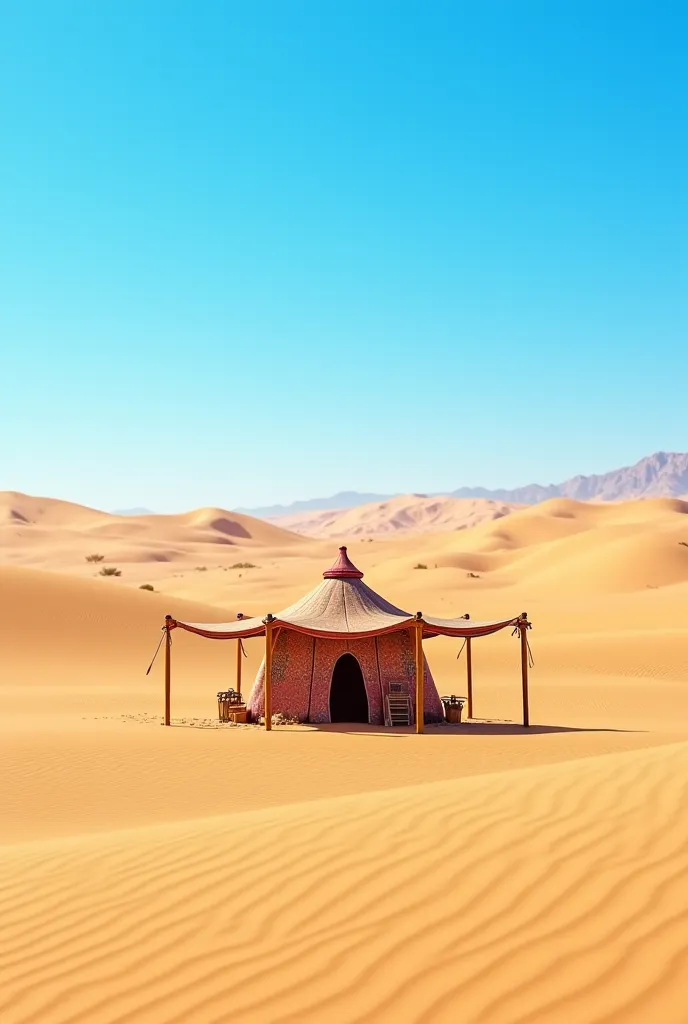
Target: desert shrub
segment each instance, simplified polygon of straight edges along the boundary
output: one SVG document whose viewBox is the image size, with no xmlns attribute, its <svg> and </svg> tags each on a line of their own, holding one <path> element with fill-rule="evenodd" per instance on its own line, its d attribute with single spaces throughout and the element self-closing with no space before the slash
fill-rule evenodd
<svg viewBox="0 0 688 1024">
<path fill-rule="evenodd" d="M 110 566 L 103 566 L 101 569 L 99 575 L 107 577 L 118 577 L 122 575 L 122 572 L 118 568 Z"/>
<path fill-rule="evenodd" d="M 688 542 L 684 541 L 678 541 L 679 545 L 688 547 Z"/>
<path fill-rule="evenodd" d="M 144 584 L 139 587 L 139 589 L 154 592 L 154 587 L 150 584 Z"/>
<path fill-rule="evenodd" d="M 205 566 L 196 566 L 195 569 L 200 572 L 205 571 L 207 571 L 207 567 Z"/>
<path fill-rule="evenodd" d="M 422 563 L 418 563 L 412 568 L 417 569 L 427 569 L 427 565 Z"/>
<path fill-rule="evenodd" d="M 236 569 L 246 569 L 257 568 L 257 566 L 252 563 L 248 562 L 237 562 L 229 568 Z"/>
<path fill-rule="evenodd" d="M 475 579 L 480 578 L 479 574 L 478 574 L 471 572 L 467 572 L 467 577 L 469 578 L 473 578 Z"/>
<path fill-rule="evenodd" d="M 93 554 L 86 556 L 85 560 L 89 563 L 99 563 L 104 561 L 104 556 L 100 554 Z"/>
</svg>

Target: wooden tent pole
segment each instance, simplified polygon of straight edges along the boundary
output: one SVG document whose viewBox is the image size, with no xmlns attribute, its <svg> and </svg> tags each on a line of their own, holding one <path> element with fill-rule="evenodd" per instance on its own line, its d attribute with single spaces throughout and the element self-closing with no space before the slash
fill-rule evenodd
<svg viewBox="0 0 688 1024">
<path fill-rule="evenodd" d="M 243 650 L 241 637 L 237 641 L 236 681 L 236 690 L 239 695 L 241 695 L 242 663 L 242 656 Z M 244 618 L 243 613 L 239 612 L 236 619 L 240 620 Z"/>
<path fill-rule="evenodd" d="M 171 698 L 171 627 L 172 617 L 168 614 L 165 618 L 165 717 L 164 726 L 170 726 Z"/>
<path fill-rule="evenodd" d="M 422 640 L 423 626 L 422 613 L 417 611 L 415 626 L 415 666 L 416 688 L 416 730 L 417 734 L 424 732 L 424 660 Z"/>
<path fill-rule="evenodd" d="M 467 675 L 467 701 L 468 705 L 467 718 L 472 720 L 473 714 L 473 698 L 472 675 L 472 652 L 471 637 L 467 636 L 465 641 L 466 653 Z M 467 612 L 463 616 L 464 619 L 469 620 L 471 615 Z"/>
<path fill-rule="evenodd" d="M 272 640 L 273 630 L 273 616 L 269 613 L 264 621 L 265 627 L 265 636 L 266 640 L 265 657 L 264 690 L 264 707 L 265 727 L 266 731 L 271 731 L 272 707 L 272 662 L 273 644 Z"/>
<path fill-rule="evenodd" d="M 468 706 L 467 715 L 469 719 L 473 719 L 473 691 L 472 668 L 472 652 L 471 637 L 467 637 L 466 642 L 467 685 L 467 702 Z"/>
<path fill-rule="evenodd" d="M 527 613 L 523 612 L 519 621 L 518 627 L 520 632 L 521 652 L 522 686 L 523 718 L 523 727 L 529 727 L 529 706 L 528 683 L 528 653 L 527 630 L 528 626 Z"/>
</svg>

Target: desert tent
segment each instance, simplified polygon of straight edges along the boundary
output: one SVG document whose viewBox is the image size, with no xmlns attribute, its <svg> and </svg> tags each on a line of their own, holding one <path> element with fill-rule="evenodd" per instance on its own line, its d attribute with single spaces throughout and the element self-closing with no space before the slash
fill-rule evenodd
<svg viewBox="0 0 688 1024">
<path fill-rule="evenodd" d="M 212 639 L 244 639 L 265 635 L 266 651 L 247 703 L 253 721 L 264 717 L 266 729 L 270 729 L 273 713 L 304 722 L 360 721 L 378 725 L 388 723 L 389 697 L 393 692 L 406 689 L 417 731 L 422 732 L 424 724 L 443 720 L 442 704 L 423 653 L 423 640 L 440 635 L 465 638 L 468 646 L 469 717 L 472 712 L 472 683 L 470 665 L 470 640 L 511 627 L 521 633 L 523 697 L 523 725 L 528 725 L 527 666 L 527 614 L 495 621 L 474 623 L 467 618 L 443 619 L 409 613 L 385 600 L 363 582 L 363 573 L 352 564 L 343 545 L 334 564 L 323 573 L 323 580 L 313 591 L 275 616 L 246 618 L 224 623 L 189 623 L 166 617 L 166 725 L 170 720 L 170 630 L 177 628 Z M 415 714 L 422 705 L 423 715 Z"/>
</svg>

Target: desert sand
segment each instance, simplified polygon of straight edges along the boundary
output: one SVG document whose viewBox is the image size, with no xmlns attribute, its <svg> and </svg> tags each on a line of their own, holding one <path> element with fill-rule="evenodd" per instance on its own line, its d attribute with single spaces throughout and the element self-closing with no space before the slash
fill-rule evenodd
<svg viewBox="0 0 688 1024">
<path fill-rule="evenodd" d="M 558 499 L 459 530 L 357 532 L 355 519 L 338 537 L 313 538 L 216 508 L 174 516 L 119 517 L 53 500 L 4 493 L 0 499 L 0 1016 L 4 1024 L 86 1022 L 388 1022 L 685 1024 L 688 987 L 688 503 L 670 499 L 593 505 Z M 171 729 L 162 728 L 162 663 L 146 675 L 165 613 L 197 621 L 277 611 L 316 585 L 343 542 L 371 586 L 406 609 L 481 619 L 529 613 L 532 629 L 531 730 L 520 728 L 519 642 L 507 632 L 474 642 L 476 721 L 457 728 L 428 727 L 425 735 L 360 726 L 214 728 L 216 690 L 233 684 L 236 645 L 174 634 Z M 465 693 L 465 665 L 456 641 L 439 638 L 424 644 L 440 693 Z M 262 654 L 261 640 L 248 641 L 243 684 L 249 686 Z M 121 577 L 100 577 L 103 565 L 120 569 Z"/>
</svg>

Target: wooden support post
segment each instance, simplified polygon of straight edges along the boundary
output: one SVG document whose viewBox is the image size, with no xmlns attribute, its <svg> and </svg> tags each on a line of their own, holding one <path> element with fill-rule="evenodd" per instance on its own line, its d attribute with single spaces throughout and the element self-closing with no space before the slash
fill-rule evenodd
<svg viewBox="0 0 688 1024">
<path fill-rule="evenodd" d="M 528 649 L 527 632 L 528 626 L 527 613 L 523 612 L 519 621 L 519 625 L 521 652 L 522 684 L 523 722 L 523 727 L 529 727 L 529 707 L 528 684 Z"/>
<path fill-rule="evenodd" d="M 165 618 L 165 720 L 164 722 L 165 726 L 170 726 L 171 700 L 171 627 L 172 617 L 168 614 Z"/>
<path fill-rule="evenodd" d="M 466 653 L 467 675 L 467 718 L 473 719 L 473 693 L 472 670 L 472 652 L 471 637 L 466 638 Z"/>
<path fill-rule="evenodd" d="M 237 643 L 236 679 L 236 689 L 238 694 L 241 695 L 242 660 L 242 640 L 238 638 Z"/>
<path fill-rule="evenodd" d="M 417 734 L 424 732 L 424 660 L 422 640 L 423 629 L 422 612 L 416 613 L 415 632 L 415 666 L 416 688 L 416 730 Z"/>
<path fill-rule="evenodd" d="M 240 696 L 241 693 L 242 661 L 242 656 L 243 650 L 241 637 L 237 641 L 236 681 L 236 690 Z M 239 612 L 236 619 L 240 620 L 244 618 L 243 613 Z"/>
<path fill-rule="evenodd" d="M 266 731 L 271 731 L 272 707 L 272 665 L 273 643 L 273 616 L 269 613 L 264 622 L 266 628 L 265 635 L 266 639 L 265 656 L 264 691 L 264 707 L 265 727 Z"/>
</svg>

